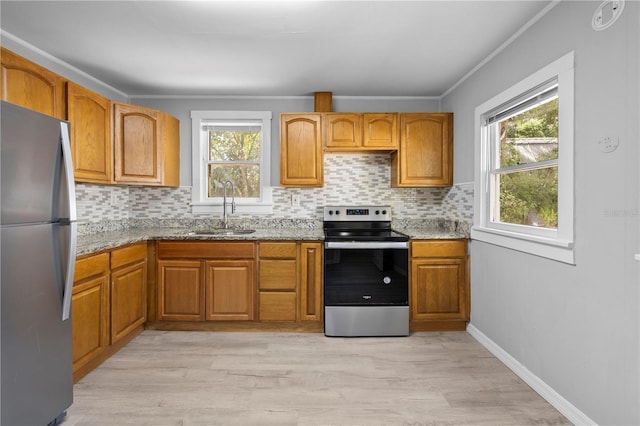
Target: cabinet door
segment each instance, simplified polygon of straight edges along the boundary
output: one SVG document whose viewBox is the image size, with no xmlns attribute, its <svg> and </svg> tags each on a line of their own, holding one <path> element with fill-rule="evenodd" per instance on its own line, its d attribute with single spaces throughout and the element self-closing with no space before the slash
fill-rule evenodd
<svg viewBox="0 0 640 426">
<path fill-rule="evenodd" d="M 365 113 L 363 116 L 363 144 L 364 148 L 375 149 L 384 149 L 395 150 L 398 146 L 398 140 L 397 113 Z"/>
<path fill-rule="evenodd" d="M 323 284 L 322 279 L 323 261 L 322 257 L 323 249 L 322 243 L 316 242 L 310 243 L 301 243 L 300 264 L 300 321 L 322 321 L 323 315 L 323 311 L 322 288 Z"/>
<path fill-rule="evenodd" d="M 453 182 L 453 113 L 400 113 L 400 144 L 397 153 L 392 155 L 391 180 L 391 185 L 395 187 L 446 186 L 451 186 Z"/>
<path fill-rule="evenodd" d="M 132 105 L 114 103 L 114 155 L 115 173 L 114 178 L 117 183 L 144 184 L 161 184 L 161 166 L 163 159 L 163 151 L 160 145 L 161 115 L 159 111 Z"/>
<path fill-rule="evenodd" d="M 71 124 L 71 141 L 75 179 L 77 182 L 112 183 L 111 105 L 110 100 L 71 82 L 67 82 L 67 93 L 68 119 Z"/>
<path fill-rule="evenodd" d="M 171 260 L 158 260 L 157 311 L 159 320 L 180 321 L 204 321 L 204 263 L 199 261 Z"/>
<path fill-rule="evenodd" d="M 143 325 L 146 319 L 146 262 L 142 261 L 112 271 L 111 278 L 111 343 L 113 344 L 136 328 Z"/>
<path fill-rule="evenodd" d="M 221 261 L 213 260 L 205 262 L 205 316 L 206 320 L 254 320 L 254 312 L 255 274 L 254 267 L 255 261 L 243 260 L 237 260 Z"/>
<path fill-rule="evenodd" d="M 362 144 L 362 114 L 352 113 L 327 113 L 322 116 L 324 131 L 324 141 L 325 147 L 329 149 L 334 148 L 341 148 L 350 149 L 360 148 Z"/>
<path fill-rule="evenodd" d="M 466 258 L 437 258 L 435 259 L 412 259 L 411 264 L 411 320 L 469 320 L 468 298 L 466 287 Z"/>
<path fill-rule="evenodd" d="M 0 48 L 1 73 L 0 78 L 0 99 L 49 115 L 62 119 L 66 119 L 64 88 L 64 78 L 4 48 Z"/>
<path fill-rule="evenodd" d="M 74 284 L 72 296 L 72 324 L 73 346 L 73 368 L 74 372 L 104 352 L 109 345 L 109 297 L 108 276 L 106 274 Z"/>
<path fill-rule="evenodd" d="M 101 253 L 95 255 L 87 256 L 77 259 L 75 268 L 74 283 L 72 294 L 72 320 L 73 362 L 74 380 L 79 380 L 78 371 L 84 366 L 101 355 L 109 346 L 109 253 Z"/>
<path fill-rule="evenodd" d="M 281 168 L 280 173 L 282 186 L 301 187 L 323 187 L 323 161 L 321 131 L 321 114 L 281 114 L 280 131 Z"/>
<path fill-rule="evenodd" d="M 178 119 L 166 113 L 163 113 L 163 129 L 162 129 L 164 153 L 164 161 L 162 165 L 162 186 L 179 187 L 180 183 L 180 123 Z"/>
</svg>

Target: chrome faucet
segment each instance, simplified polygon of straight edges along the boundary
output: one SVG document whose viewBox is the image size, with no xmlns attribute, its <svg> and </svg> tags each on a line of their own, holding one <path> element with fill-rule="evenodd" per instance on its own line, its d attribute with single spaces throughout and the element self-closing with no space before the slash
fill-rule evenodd
<svg viewBox="0 0 640 426">
<path fill-rule="evenodd" d="M 232 200 L 231 203 L 231 214 L 235 213 L 235 191 L 233 183 L 229 179 L 223 183 L 223 216 L 224 228 L 228 230 L 228 224 L 227 201 L 227 188 L 228 184 L 231 185 Z"/>
</svg>

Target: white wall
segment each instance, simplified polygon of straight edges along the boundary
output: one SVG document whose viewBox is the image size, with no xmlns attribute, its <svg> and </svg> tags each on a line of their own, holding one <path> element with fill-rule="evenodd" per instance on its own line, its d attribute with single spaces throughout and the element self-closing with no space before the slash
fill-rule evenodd
<svg viewBox="0 0 640 426">
<path fill-rule="evenodd" d="M 632 256 L 639 251 L 639 123 L 640 119 L 639 52 L 640 3 L 628 0 L 622 18 L 606 31 L 596 32 L 591 29 L 592 14 L 601 2 L 571 1 L 560 3 L 470 78 L 442 99 L 442 109 L 455 112 L 455 182 L 465 182 L 473 179 L 474 126 L 473 115 L 475 107 L 571 50 L 575 50 L 575 243 L 576 265 L 572 266 L 475 241 L 471 243 L 471 324 L 503 351 L 553 390 L 585 419 L 604 425 L 640 424 L 639 269 Z M 605 136 L 620 137 L 620 147 L 607 155 L 598 149 L 597 140 Z"/>
</svg>

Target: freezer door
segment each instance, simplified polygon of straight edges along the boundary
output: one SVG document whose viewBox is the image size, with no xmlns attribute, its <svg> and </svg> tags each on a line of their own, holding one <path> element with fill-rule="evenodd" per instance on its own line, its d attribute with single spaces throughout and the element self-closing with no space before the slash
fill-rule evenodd
<svg viewBox="0 0 640 426">
<path fill-rule="evenodd" d="M 65 195 L 61 188 L 64 183 L 62 148 L 62 130 L 61 123 L 68 124 L 55 118 L 5 102 L 0 102 L 1 129 L 0 152 L 1 163 L 0 174 L 0 225 L 8 225 L 26 223 L 55 222 L 61 217 L 69 217 L 67 212 L 60 212 L 60 197 Z"/>
<path fill-rule="evenodd" d="M 62 321 L 63 297 L 62 261 L 59 244 L 67 227 L 57 224 L 42 224 L 38 225 L 0 227 L 1 284 L 0 308 L 1 324 L 1 414 L 0 425 L 46 425 L 67 409 L 72 404 L 72 340 L 70 320 Z"/>
</svg>

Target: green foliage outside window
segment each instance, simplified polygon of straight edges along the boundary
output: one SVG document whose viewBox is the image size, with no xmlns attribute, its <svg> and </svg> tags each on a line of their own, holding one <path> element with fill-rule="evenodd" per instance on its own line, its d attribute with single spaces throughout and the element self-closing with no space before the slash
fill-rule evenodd
<svg viewBox="0 0 640 426">
<path fill-rule="evenodd" d="M 558 172 L 557 163 L 536 168 L 506 172 L 497 175 L 499 190 L 499 220 L 503 222 L 551 228 L 558 228 Z M 500 137 L 500 168 L 558 159 L 558 99 L 556 98 L 546 103 L 526 111 L 499 123 Z"/>
<path fill-rule="evenodd" d="M 260 166 L 261 144 L 261 129 L 254 126 L 237 129 L 219 129 L 209 131 L 209 154 L 208 177 L 208 197 L 223 197 L 223 183 L 227 180 L 233 181 L 236 198 L 260 198 Z M 230 191 L 226 195 L 231 196 Z"/>
</svg>

